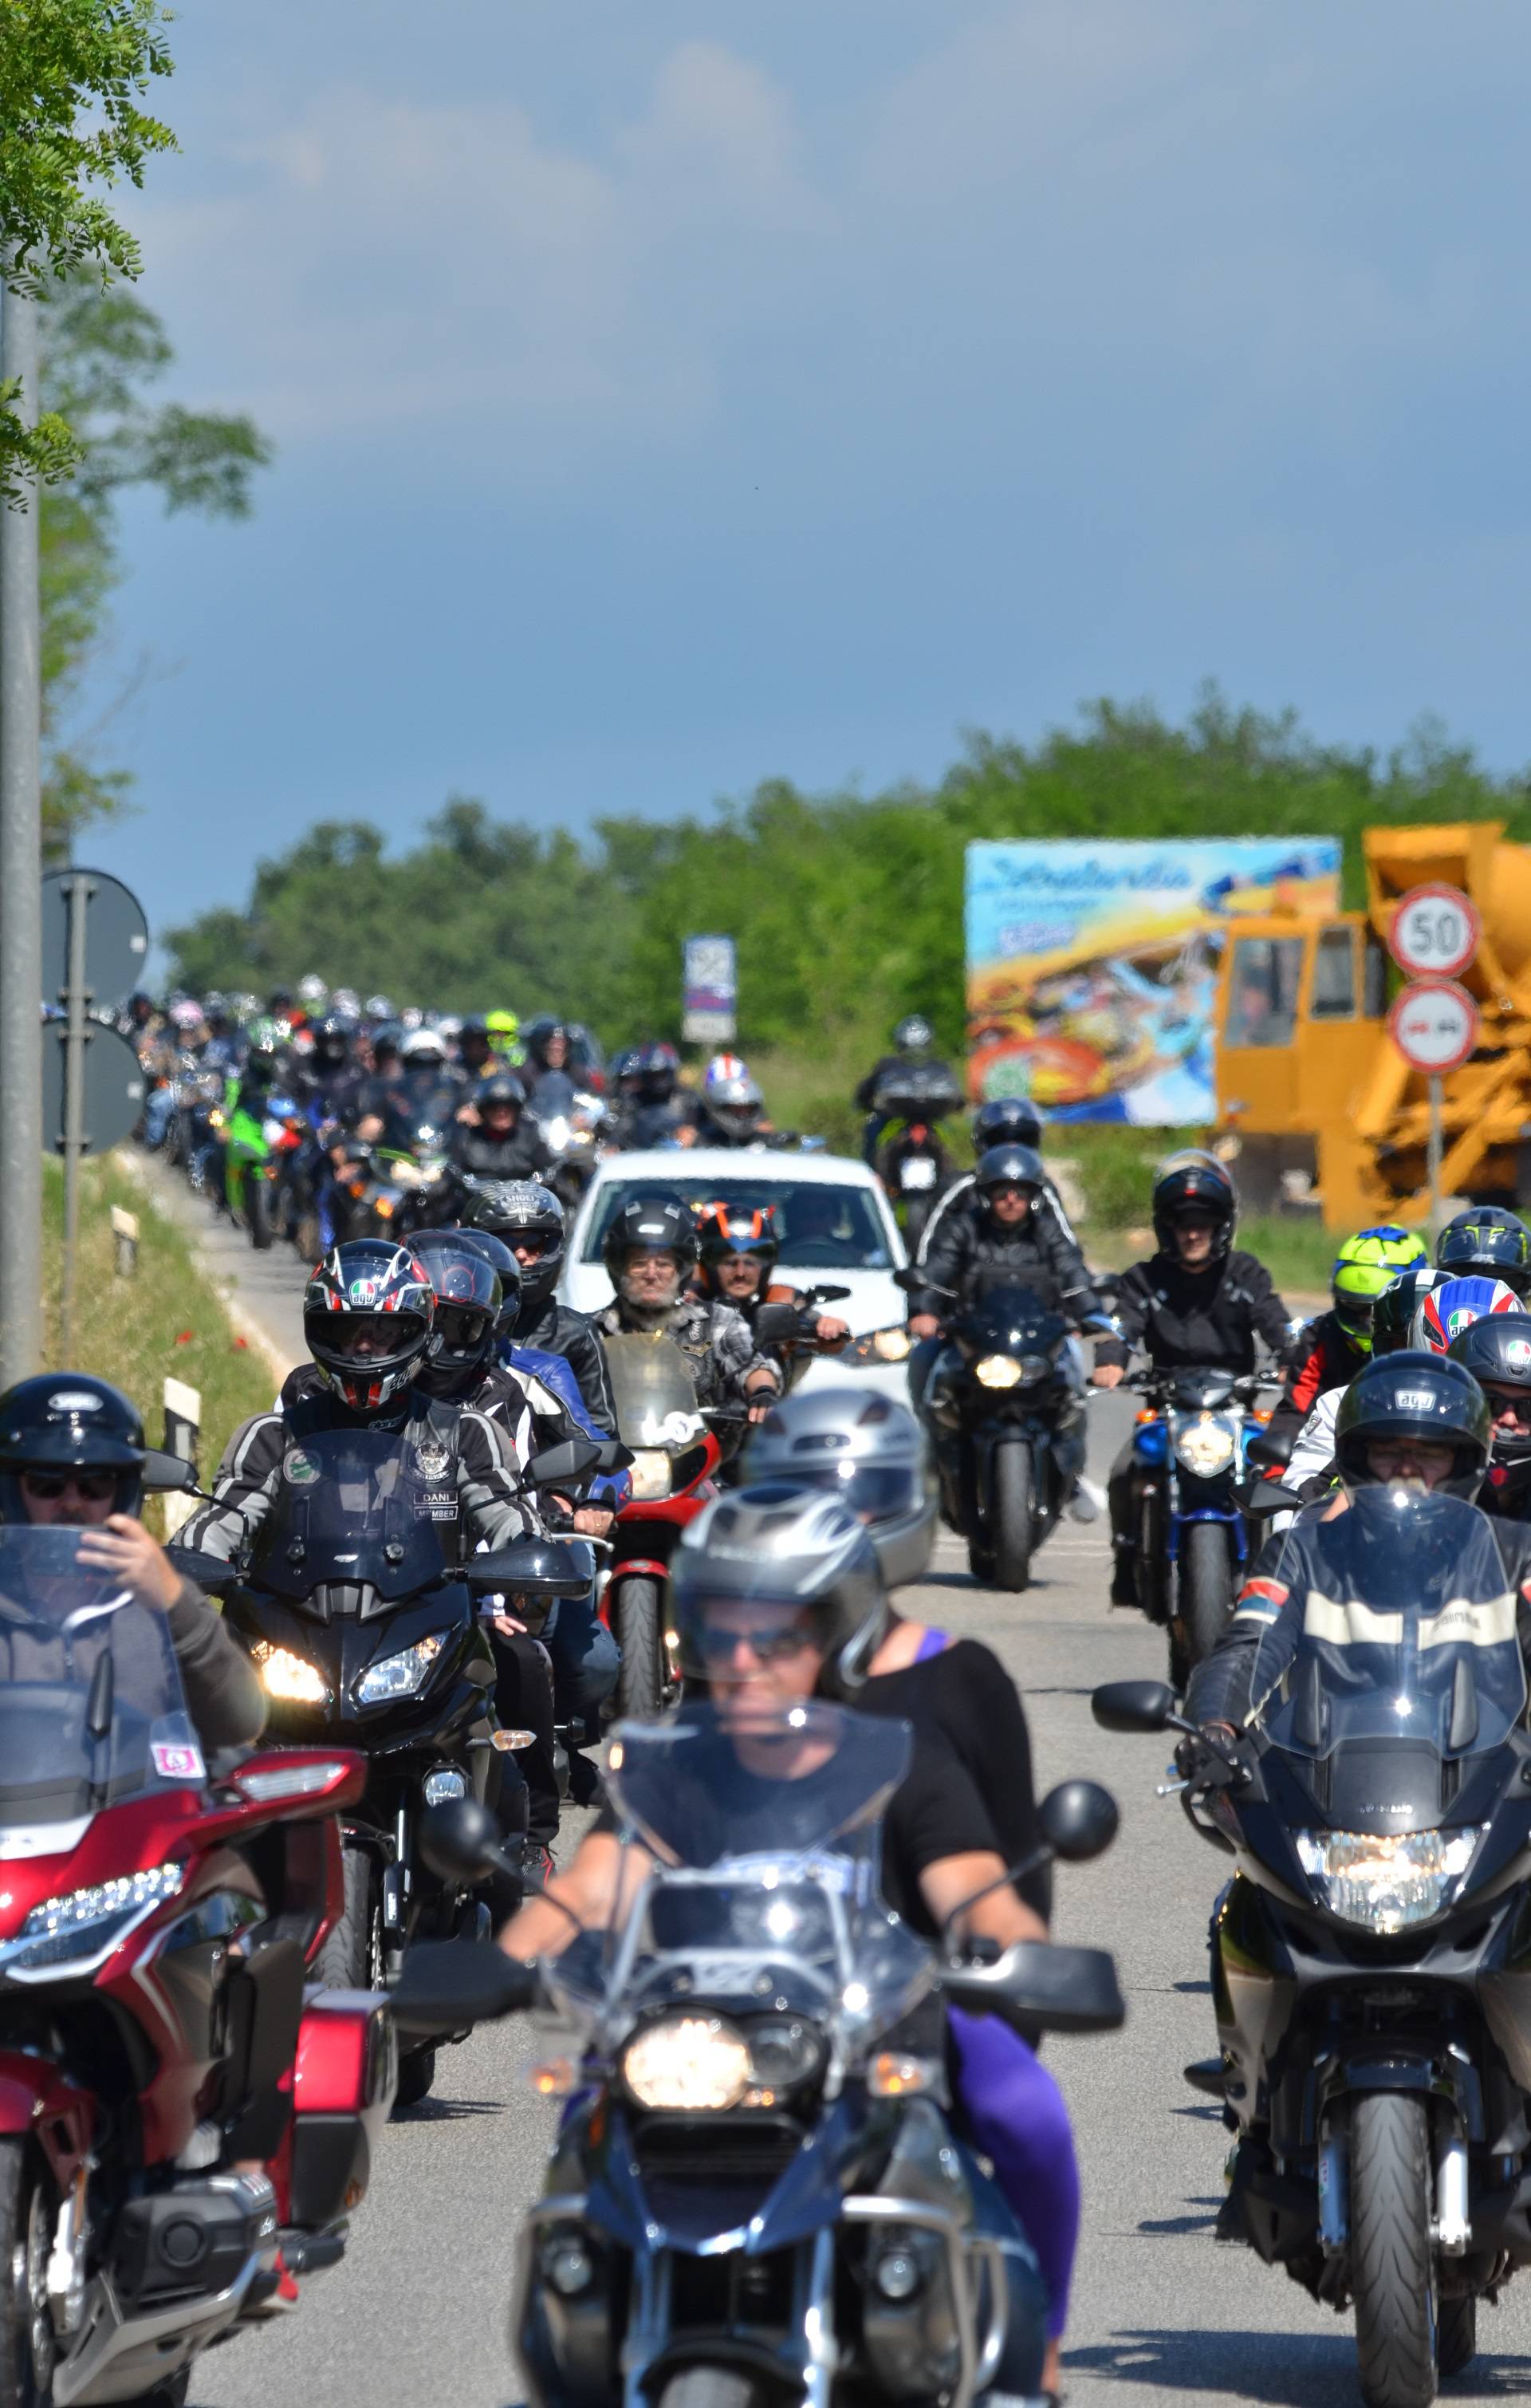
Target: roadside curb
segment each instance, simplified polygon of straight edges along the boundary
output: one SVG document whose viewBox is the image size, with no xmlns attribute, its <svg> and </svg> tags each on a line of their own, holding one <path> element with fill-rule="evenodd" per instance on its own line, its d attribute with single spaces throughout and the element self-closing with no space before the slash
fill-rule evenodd
<svg viewBox="0 0 1531 2408">
<path fill-rule="evenodd" d="M 247 1299 L 236 1294 L 236 1278 L 208 1241 L 217 1229 L 208 1217 L 208 1208 L 154 1160 L 130 1146 L 116 1148 L 113 1160 L 144 1193 L 155 1211 L 186 1239 L 233 1331 L 262 1356 L 279 1387 L 302 1359 Z"/>
</svg>

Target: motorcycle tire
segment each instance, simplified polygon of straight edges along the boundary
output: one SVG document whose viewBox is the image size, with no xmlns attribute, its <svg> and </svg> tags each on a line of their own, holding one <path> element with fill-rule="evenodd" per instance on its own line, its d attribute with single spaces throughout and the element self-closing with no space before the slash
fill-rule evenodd
<svg viewBox="0 0 1531 2408">
<path fill-rule="evenodd" d="M 994 1586 L 1012 1594 L 1025 1589 L 1029 1584 L 1031 1557 L 1037 1541 L 1037 1520 L 1033 1461 L 1030 1446 L 1018 1440 L 997 1447 L 992 1464 L 989 1525 L 993 1547 Z"/>
<path fill-rule="evenodd" d="M 434 2084 L 436 2066 L 436 2050 L 435 2046 L 426 2046 L 401 2057 L 393 2112 L 395 2115 L 419 2104 L 429 2095 Z"/>
<path fill-rule="evenodd" d="M 1224 1526 L 1216 1522 L 1193 1522 L 1182 1526 L 1178 1578 L 1178 1619 L 1184 1631 L 1188 1668 L 1193 1669 L 1211 1654 L 1227 1626 L 1233 1606 L 1233 1560 Z"/>
<path fill-rule="evenodd" d="M 616 1695 L 621 1718 L 641 1721 L 656 1721 L 665 1704 L 665 1670 L 663 1629 L 663 1590 L 657 1582 L 642 1575 L 622 1580 L 619 1590 L 620 1627 L 616 1634 L 622 1651 Z"/>
<path fill-rule="evenodd" d="M 381 1901 L 375 1858 L 365 1847 L 347 1842 L 343 1854 L 344 1912 L 321 1948 L 316 1968 L 317 1979 L 322 1987 L 368 1990 L 383 1987 Z"/>
<path fill-rule="evenodd" d="M 32 2145 L 19 2137 L 0 2138 L 0 2261 L 9 2277 L 0 2288 L 0 2366 L 4 2366 L 6 2391 L 20 2408 L 39 2408 L 50 2398 L 57 2354 L 46 2286 L 47 2267 L 57 2214 L 57 2202 L 50 2176 Z"/>
<path fill-rule="evenodd" d="M 322 1258 L 322 1241 L 319 1216 L 310 1209 L 300 1211 L 297 1217 L 293 1236 L 294 1248 L 300 1259 L 310 1266 L 316 1266 Z"/>
<path fill-rule="evenodd" d="M 755 2382 L 736 2369 L 698 2366 L 688 2368 L 671 2378 L 661 2394 L 660 2408 L 753 2408 L 758 2396 Z"/>
<path fill-rule="evenodd" d="M 1432 2187 L 1426 2109 L 1421 2098 L 1401 2091 L 1361 2095 L 1353 2105 L 1351 2138 L 1351 2277 L 1354 2300 L 1360 2388 L 1367 2408 L 1430 2408 L 1437 2387 L 1437 2328 L 1434 2258 L 1431 2242 Z"/>
<path fill-rule="evenodd" d="M 1458 2294 L 1438 2301 L 1437 2328 L 1437 2366 L 1440 2377 L 1452 2377 L 1466 2370 L 1477 2354 L 1477 2296 L 1472 2294 Z"/>
<path fill-rule="evenodd" d="M 274 1240 L 270 1209 L 270 1192 L 266 1181 L 259 1175 L 246 1174 L 246 1207 L 249 1233 L 252 1248 L 257 1251 L 269 1251 Z"/>
<path fill-rule="evenodd" d="M 916 1254 L 933 1209 L 933 1201 L 923 1195 L 917 1201 L 911 1199 L 905 1204 L 903 1230 L 907 1251 L 912 1259 Z"/>
</svg>

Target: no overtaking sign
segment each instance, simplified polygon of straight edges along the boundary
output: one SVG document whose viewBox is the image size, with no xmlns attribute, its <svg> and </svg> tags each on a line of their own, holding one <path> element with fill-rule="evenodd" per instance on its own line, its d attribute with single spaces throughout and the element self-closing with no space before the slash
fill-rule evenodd
<svg viewBox="0 0 1531 2408">
<path fill-rule="evenodd" d="M 1438 1077 L 1463 1065 L 1475 1050 L 1479 1036 L 1479 1010 L 1472 997 L 1450 980 L 1419 980 L 1400 992 L 1389 1013 L 1389 1032 L 1407 1062 L 1418 1072 Z"/>
</svg>

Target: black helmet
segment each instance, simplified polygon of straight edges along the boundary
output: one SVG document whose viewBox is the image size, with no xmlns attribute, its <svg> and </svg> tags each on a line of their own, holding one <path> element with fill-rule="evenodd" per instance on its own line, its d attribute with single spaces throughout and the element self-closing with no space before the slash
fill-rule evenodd
<svg viewBox="0 0 1531 2408">
<path fill-rule="evenodd" d="M 497 1342 L 512 1338 L 522 1309 L 523 1294 L 522 1271 L 515 1254 L 501 1238 L 475 1227 L 451 1230 L 422 1232 L 417 1243 L 427 1238 L 451 1239 L 479 1255 L 494 1272 L 500 1283 L 501 1300 L 495 1329 Z"/>
<path fill-rule="evenodd" d="M 1415 1314 L 1423 1298 L 1436 1287 L 1445 1284 L 1452 1275 L 1421 1264 L 1395 1277 L 1377 1297 L 1372 1313 L 1372 1350 L 1374 1356 L 1395 1353 L 1409 1347 Z"/>
<path fill-rule="evenodd" d="M 519 1108 L 525 1105 L 526 1092 L 522 1081 L 511 1072 L 500 1071 L 481 1079 L 474 1090 L 473 1102 L 479 1111 L 497 1104 L 509 1104 Z"/>
<path fill-rule="evenodd" d="M 1162 1167 L 1152 1191 L 1152 1220 L 1161 1252 L 1174 1252 L 1173 1231 L 1178 1223 L 1188 1218 L 1209 1218 L 1214 1223 L 1213 1257 L 1225 1257 L 1231 1245 L 1238 1214 L 1238 1197 L 1231 1177 L 1216 1157 L 1199 1151 L 1173 1158 Z"/>
<path fill-rule="evenodd" d="M 523 1025 L 521 1033 L 527 1055 L 537 1068 L 548 1068 L 547 1049 L 554 1039 L 563 1039 L 567 1046 L 572 1043 L 572 1032 L 569 1025 L 551 1014 L 538 1014 Z"/>
<path fill-rule="evenodd" d="M 564 1209 L 553 1192 L 537 1180 L 470 1181 L 468 1200 L 462 1211 L 465 1226 L 497 1237 L 509 1248 L 537 1249 L 536 1265 L 520 1267 L 522 1314 L 529 1322 L 538 1314 L 555 1286 L 563 1266 L 566 1232 Z"/>
<path fill-rule="evenodd" d="M 697 1261 L 698 1244 L 695 1222 L 691 1209 L 678 1194 L 663 1191 L 631 1196 L 622 1202 L 602 1239 L 602 1260 L 615 1289 L 630 1256 L 636 1253 L 673 1253 L 682 1271 Z"/>
<path fill-rule="evenodd" d="M 1034 1107 L 1025 1099 L 1014 1097 L 993 1098 L 979 1106 L 972 1118 L 971 1132 L 975 1152 L 980 1155 L 995 1145 L 1011 1144 L 1036 1149 L 1041 1141 L 1041 1123 Z"/>
<path fill-rule="evenodd" d="M 1436 1265 L 1460 1275 L 1475 1269 L 1504 1282 L 1523 1297 L 1531 1287 L 1531 1233 L 1515 1214 L 1501 1207 L 1471 1208 L 1457 1214 L 1442 1230 L 1436 1251 Z"/>
<path fill-rule="evenodd" d="M 436 1301 L 426 1362 L 420 1375 L 421 1384 L 433 1394 L 449 1392 L 487 1363 L 496 1338 L 503 1309 L 503 1294 L 498 1275 L 479 1250 L 456 1232 L 415 1233 L 409 1250 L 425 1269 Z"/>
<path fill-rule="evenodd" d="M 357 1412 L 377 1412 L 410 1383 L 424 1362 L 432 1331 L 435 1299 L 427 1274 L 409 1248 L 377 1240 L 360 1240 L 336 1246 L 312 1272 L 304 1293 L 304 1338 L 321 1372 L 349 1408 Z"/>
<path fill-rule="evenodd" d="M 15 1384 L 0 1397 L 0 1519 L 10 1524 L 29 1519 L 19 1483 L 28 1469 L 45 1477 L 73 1469 L 116 1475 L 112 1512 L 136 1513 L 141 1504 L 145 1469 L 164 1468 L 171 1461 L 146 1447 L 141 1419 L 135 1405 L 121 1390 L 93 1375 L 68 1371 L 36 1375 Z"/>
<path fill-rule="evenodd" d="M 767 1280 L 780 1254 L 780 1238 L 773 1206 L 752 1207 L 721 1200 L 697 1208 L 695 1218 L 699 1260 L 708 1273 L 727 1258 L 750 1258 L 763 1263 L 763 1278 Z"/>
<path fill-rule="evenodd" d="M 1340 1401 L 1335 1425 L 1334 1455 L 1341 1478 L 1349 1487 L 1377 1484 L 1366 1459 L 1369 1447 L 1379 1440 L 1409 1439 L 1453 1446 L 1452 1472 L 1440 1486 L 1443 1492 L 1470 1501 L 1477 1494 L 1488 1464 L 1492 1432 L 1490 1409 L 1478 1382 L 1459 1360 L 1421 1351 L 1407 1350 L 1369 1361 L 1351 1383 Z"/>
<path fill-rule="evenodd" d="M 708 1609 L 715 1602 L 737 1602 L 793 1611 L 810 1625 L 811 1643 L 825 1659 L 816 1685 L 820 1695 L 841 1698 L 858 1690 L 887 1626 L 888 1599 L 869 1530 L 845 1506 L 818 1489 L 776 1480 L 721 1496 L 684 1530 L 671 1561 L 671 1598 L 683 1672 L 706 1680 L 716 1676 L 707 1645 Z"/>
<path fill-rule="evenodd" d="M 980 1156 L 974 1175 L 975 1189 L 986 1207 L 998 1188 L 1019 1186 L 1032 1190 L 1033 1208 L 1045 1188 L 1046 1175 L 1040 1157 L 1031 1146 L 1015 1143 L 1002 1143 L 992 1146 Z"/>
<path fill-rule="evenodd" d="M 911 1054 L 927 1053 L 934 1044 L 934 1033 L 930 1024 L 923 1014 L 908 1014 L 897 1023 L 893 1032 L 893 1044 L 899 1054 Z"/>
<path fill-rule="evenodd" d="M 1461 1364 L 1484 1389 L 1519 1391 L 1526 1401 L 1527 1418 L 1518 1431 L 1493 1429 L 1490 1483 L 1497 1497 L 1507 1503 L 1531 1491 L 1531 1314 L 1523 1312 L 1482 1315 L 1456 1335 L 1448 1350 L 1448 1359 Z M 1492 1418 L 1495 1399 L 1488 1399 Z"/>
<path fill-rule="evenodd" d="M 337 1014 L 330 1013 L 311 1028 L 313 1041 L 311 1060 L 322 1068 L 337 1068 L 345 1066 L 351 1059 L 353 1032 L 351 1025 Z"/>
</svg>

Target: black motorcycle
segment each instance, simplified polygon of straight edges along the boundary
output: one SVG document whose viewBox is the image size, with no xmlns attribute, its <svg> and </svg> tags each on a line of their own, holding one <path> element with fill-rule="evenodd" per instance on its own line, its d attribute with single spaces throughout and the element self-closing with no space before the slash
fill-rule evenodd
<svg viewBox="0 0 1531 2408">
<path fill-rule="evenodd" d="M 308 1434 L 289 1446 L 272 1509 L 249 1554 L 231 1566 L 176 1550 L 172 1558 L 206 1589 L 223 1595 L 225 1622 L 259 1670 L 272 1732 L 294 1741 L 355 1748 L 370 1762 L 365 1793 L 344 1828 L 344 1911 L 323 1946 L 317 1977 L 336 1989 L 379 1989 L 398 1974 L 406 1946 L 421 1937 L 488 1937 L 492 1902 L 467 1885 L 440 1882 L 421 1860 L 416 1842 L 420 1813 L 433 1803 L 471 1797 L 494 1808 L 502 1829 L 525 1828 L 524 1782 L 513 1755 L 522 1736 L 498 1727 L 493 1701 L 496 1661 L 475 1600 L 488 1591 L 547 1598 L 588 1594 L 594 1575 L 588 1548 L 541 1541 L 456 1560 L 454 1499 L 443 1491 L 449 1458 L 434 1459 L 429 1436 L 407 1455 L 398 1434 L 363 1429 Z M 525 1487 L 577 1486 L 601 1451 L 581 1441 L 550 1451 L 529 1466 Z M 434 2073 L 434 2049 L 401 2063 L 398 2102 L 408 2106 L 425 2095 Z M 493 1896 L 497 1918 L 520 1903 L 514 1885 Z"/>
<path fill-rule="evenodd" d="M 1066 1321 L 1026 1287 L 1001 1283 L 991 1274 L 974 1299 L 953 1312 L 923 1399 L 922 1412 L 935 1447 L 944 1520 L 967 1541 L 970 1571 L 977 1581 L 1016 1593 L 1029 1585 L 1033 1555 L 1053 1528 L 1085 1464 L 1084 1408 Z M 923 1291 L 930 1284 L 920 1272 L 896 1273 L 900 1284 Z"/>
<path fill-rule="evenodd" d="M 963 1090 L 949 1067 L 941 1063 L 913 1063 L 883 1082 L 874 1096 L 874 1111 L 890 1125 L 889 1135 L 878 1143 L 873 1166 L 884 1187 L 911 1254 L 916 1248 L 937 1203 L 956 1179 L 956 1168 L 937 1124 L 963 1108 Z"/>
<path fill-rule="evenodd" d="M 530 1969 L 491 1950 L 433 1949 L 411 1957 L 394 2008 L 407 2030 L 512 2010 L 545 1995 L 579 2037 L 582 2059 L 543 2189 L 522 2232 L 512 2329 L 534 2408 L 625 2401 L 633 2408 L 851 2408 L 873 2400 L 946 2408 L 985 2393 L 1038 2394 L 1047 2304 L 1035 2262 L 993 2184 L 956 2139 L 943 2105 L 944 2002 L 1073 2033 L 1115 2029 L 1125 2013 L 1107 1953 L 1026 1942 L 980 1964 L 939 1957 L 880 1902 L 879 1812 L 908 1769 L 906 1727 L 814 1704 L 769 1737 L 775 1778 L 748 1770 L 710 1707 L 691 1707 L 666 1724 L 622 1727 L 613 1742 L 608 1786 L 620 1830 L 652 1866 L 620 1929 L 581 1931 L 561 1956 Z M 1095 1784 L 1070 1783 L 1042 1803 L 1048 1854 L 1088 1858 L 1110 1843 L 1116 1808 Z M 432 1819 L 424 1842 L 459 1874 L 481 1865 L 482 1830 L 460 1809 Z"/>
<path fill-rule="evenodd" d="M 1251 1549 L 1241 1500 L 1265 1427 L 1252 1410 L 1264 1382 L 1216 1369 L 1182 1367 L 1144 1371 L 1128 1383 L 1144 1395 L 1147 1403 L 1133 1430 L 1131 1440 L 1137 1602 L 1147 1618 L 1169 1631 L 1171 1684 L 1181 1690 L 1192 1668 L 1212 1651 L 1226 1626 Z"/>
<path fill-rule="evenodd" d="M 1182 1797 L 1196 1828 L 1236 1860 L 1212 1922 L 1212 1989 L 1221 2055 L 1186 2076 L 1219 2100 L 1237 2144 L 1219 2234 L 1243 2240 L 1336 2310 L 1354 2306 L 1362 2394 L 1371 2408 L 1429 2408 L 1439 2376 L 1459 2372 L 1476 2354 L 1476 2307 L 1531 2258 L 1531 1742 L 1515 1609 L 1492 1525 L 1471 1506 L 1448 1498 L 1367 1488 L 1337 1518 L 1294 1534 L 1268 1584 L 1272 1604 L 1300 1570 L 1306 1604 L 1299 1636 L 1287 1611 L 1261 1642 L 1251 1692 L 1257 1704 L 1242 1739 L 1221 1753 L 1205 1741 Z M 1191 1730 L 1161 1684 L 1120 1682 L 1095 1692 L 1095 1719 L 1110 1730 Z"/>
</svg>

